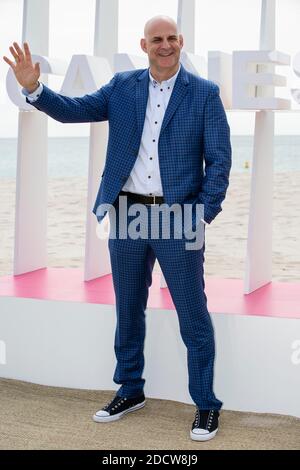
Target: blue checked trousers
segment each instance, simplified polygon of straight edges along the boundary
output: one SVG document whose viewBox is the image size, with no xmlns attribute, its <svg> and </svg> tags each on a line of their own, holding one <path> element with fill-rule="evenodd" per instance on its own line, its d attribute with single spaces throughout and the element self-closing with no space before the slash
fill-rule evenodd
<svg viewBox="0 0 300 470">
<path fill-rule="evenodd" d="M 161 234 L 161 226 L 158 239 L 151 238 L 151 231 L 147 239 L 121 239 L 118 228 L 120 212 L 118 198 L 114 205 L 116 212 L 116 218 L 110 218 L 110 223 L 116 234 L 115 238 L 109 238 L 109 248 L 116 302 L 116 310 L 117 320 L 114 347 L 117 363 L 113 379 L 115 383 L 121 385 L 117 393 L 122 397 L 133 397 L 142 393 L 145 381 L 142 377 L 144 366 L 144 357 L 145 323 L 146 319 L 145 312 L 147 306 L 148 292 L 152 282 L 152 271 L 157 257 L 177 312 L 181 337 L 187 349 L 187 361 L 189 381 L 189 392 L 192 399 L 200 409 L 212 409 L 219 410 L 222 406 L 222 402 L 217 399 L 213 391 L 213 379 L 215 351 L 214 331 L 210 315 L 207 308 L 207 300 L 204 290 L 205 286 L 203 269 L 205 244 L 199 250 L 185 250 L 186 238 L 175 239 L 171 229 L 171 239 L 162 239 Z M 137 216 L 127 216 L 128 225 Z M 148 220 L 150 226 L 150 206 L 146 206 L 149 215 Z M 128 208 L 133 203 L 128 199 Z"/>
</svg>

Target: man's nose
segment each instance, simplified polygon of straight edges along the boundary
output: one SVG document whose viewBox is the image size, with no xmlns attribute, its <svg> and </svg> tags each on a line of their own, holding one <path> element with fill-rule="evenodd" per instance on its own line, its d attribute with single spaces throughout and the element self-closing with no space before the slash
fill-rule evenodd
<svg viewBox="0 0 300 470">
<path fill-rule="evenodd" d="M 165 49 L 169 49 L 170 45 L 169 46 L 169 42 L 167 38 L 166 37 L 163 41 L 162 45 L 160 46 Z"/>
</svg>

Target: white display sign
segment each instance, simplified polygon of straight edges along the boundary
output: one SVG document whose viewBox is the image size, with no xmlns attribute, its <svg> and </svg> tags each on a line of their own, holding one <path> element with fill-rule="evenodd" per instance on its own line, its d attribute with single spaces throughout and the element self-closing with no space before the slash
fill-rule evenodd
<svg viewBox="0 0 300 470">
<path fill-rule="evenodd" d="M 213 81 L 219 85 L 225 109 L 246 110 L 279 110 L 298 109 L 297 104 L 300 104 L 300 90 L 291 89 L 291 100 L 273 96 L 269 96 L 273 87 L 286 87 L 287 80 L 286 76 L 275 74 L 275 65 L 289 66 L 291 62 L 289 55 L 278 51 L 265 51 L 234 51 L 232 55 L 226 54 L 221 51 L 209 51 L 206 68 L 201 60 L 192 63 L 191 54 L 183 54 L 182 60 L 187 68 L 203 76 L 203 70 L 207 69 L 207 78 Z M 69 64 L 63 61 L 39 55 L 33 54 L 33 62 L 40 62 L 41 74 L 47 74 L 60 75 L 65 77 L 61 88 L 59 92 L 66 96 L 80 96 L 95 91 L 105 84 L 104 77 L 109 78 L 111 73 L 107 66 L 107 62 L 104 58 L 85 55 L 73 55 Z M 6 82 L 7 92 L 12 102 L 22 110 L 27 111 L 33 110 L 32 106 L 25 102 L 24 96 L 20 92 L 20 88 L 11 69 L 8 69 Z M 120 68 L 124 70 L 124 63 L 128 65 L 128 69 L 135 68 L 136 59 L 126 54 L 115 54 L 116 72 Z M 300 77 L 300 52 L 294 59 L 294 73 Z M 148 66 L 141 56 L 138 65 Z M 257 86 L 264 90 L 258 97 Z M 260 66 L 269 69 L 265 71 L 259 71 Z"/>
</svg>

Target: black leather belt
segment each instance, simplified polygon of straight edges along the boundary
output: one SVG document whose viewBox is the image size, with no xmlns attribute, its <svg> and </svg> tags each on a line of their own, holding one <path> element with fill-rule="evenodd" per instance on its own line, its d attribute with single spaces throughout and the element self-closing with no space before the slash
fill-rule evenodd
<svg viewBox="0 0 300 470">
<path fill-rule="evenodd" d="M 127 196 L 131 200 L 138 203 L 149 205 L 159 204 L 163 204 L 164 202 L 164 197 L 162 196 L 149 196 L 133 193 L 122 191 L 118 195 Z"/>
</svg>

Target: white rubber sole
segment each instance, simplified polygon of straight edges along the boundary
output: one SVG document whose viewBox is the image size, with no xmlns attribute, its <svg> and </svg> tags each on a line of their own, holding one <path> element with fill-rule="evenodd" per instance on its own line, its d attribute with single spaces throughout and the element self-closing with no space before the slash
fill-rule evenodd
<svg viewBox="0 0 300 470">
<path fill-rule="evenodd" d="M 93 417 L 93 420 L 96 422 L 110 422 L 118 420 L 125 415 L 130 412 L 135 411 L 144 407 L 146 402 L 146 401 L 143 402 L 138 404 L 122 412 L 112 416 L 103 416 L 101 417 L 96 415 L 96 413 Z"/>
<path fill-rule="evenodd" d="M 199 434 L 193 433 L 192 429 L 190 432 L 190 436 L 192 440 L 199 441 L 206 441 L 210 440 L 214 438 L 218 430 L 217 428 L 216 430 L 210 433 L 206 434 Z"/>
</svg>

